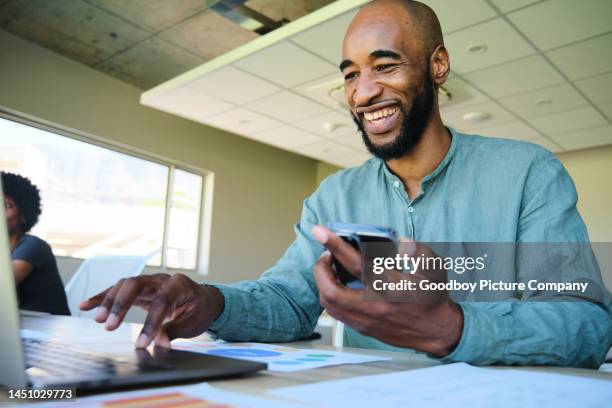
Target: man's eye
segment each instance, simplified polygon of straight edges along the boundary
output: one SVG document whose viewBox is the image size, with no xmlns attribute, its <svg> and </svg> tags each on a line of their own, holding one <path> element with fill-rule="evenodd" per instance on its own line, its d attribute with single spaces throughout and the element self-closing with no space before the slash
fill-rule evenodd
<svg viewBox="0 0 612 408">
<path fill-rule="evenodd" d="M 396 64 L 382 64 L 377 66 L 376 67 L 376 71 L 379 72 L 387 72 L 396 67 Z"/>
<path fill-rule="evenodd" d="M 350 72 L 352 73 L 348 73 L 344 76 L 344 80 L 347 81 L 351 80 L 355 78 L 356 78 L 357 74 L 356 72 Z"/>
</svg>

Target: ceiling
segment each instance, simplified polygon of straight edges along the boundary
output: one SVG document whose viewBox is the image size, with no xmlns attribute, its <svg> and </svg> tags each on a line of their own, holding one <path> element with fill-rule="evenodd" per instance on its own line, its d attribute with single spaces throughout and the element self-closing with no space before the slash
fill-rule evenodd
<svg viewBox="0 0 612 408">
<path fill-rule="evenodd" d="M 465 0 L 461 1 L 425 0 L 439 15 L 451 59 L 452 75 L 445 87 L 453 96 L 441 109 L 446 124 L 464 132 L 526 140 L 558 152 L 612 144 L 612 2 L 608 0 L 589 0 L 588 4 L 571 0 Z M 147 105 L 310 157 L 342 166 L 357 165 L 369 157 L 346 110 L 328 96 L 331 88 L 343 82 L 337 67 L 344 32 L 361 1 L 338 1 L 305 17 L 245 45 L 143 94 L 141 101 Z M 482 119 L 469 121 L 470 116 Z"/>
<path fill-rule="evenodd" d="M 260 35 L 241 27 L 213 12 L 205 9 L 205 0 L 0 0 L 0 28 L 39 44 L 72 59 L 144 89 L 149 89 L 243 44 Z M 247 0 L 245 5 L 275 21 L 287 20 L 292 21 L 321 7 L 333 0 Z"/>
<path fill-rule="evenodd" d="M 249 0 L 246 4 L 274 20 L 287 19 L 293 22 L 261 37 L 203 8 L 204 0 L 0 0 L 0 27 L 102 71 L 146 89 L 156 86 L 142 95 L 143 104 L 290 151 L 341 166 L 357 165 L 369 157 L 345 108 L 330 97 L 330 91 L 343 82 L 337 68 L 343 33 L 362 0 L 339 0 L 328 5 L 326 0 Z M 559 152 L 612 144 L 612 0 L 590 0 L 586 3 L 573 0 L 425 0 L 439 15 L 451 58 L 452 74 L 445 87 L 453 97 L 442 106 L 442 117 L 447 124 L 465 132 L 527 140 Z"/>
</svg>

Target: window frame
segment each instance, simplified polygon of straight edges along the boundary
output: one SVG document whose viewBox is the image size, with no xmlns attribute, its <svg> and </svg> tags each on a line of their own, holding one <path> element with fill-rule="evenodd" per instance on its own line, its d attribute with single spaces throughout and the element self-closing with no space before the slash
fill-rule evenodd
<svg viewBox="0 0 612 408">
<path fill-rule="evenodd" d="M 5 108 L 0 106 L 0 118 L 18 123 L 102 148 L 144 160 L 167 167 L 168 171 L 164 212 L 160 266 L 147 265 L 146 268 L 154 271 L 171 273 L 180 272 L 195 273 L 199 275 L 208 275 L 210 260 L 210 239 L 212 223 L 212 212 L 214 175 L 212 171 L 182 162 L 138 148 L 114 141 L 86 132 L 26 114 Z M 196 174 L 202 178 L 202 185 L 200 194 L 199 225 L 197 230 L 195 267 L 192 269 L 167 267 L 166 262 L 166 255 L 168 240 L 168 232 L 170 220 L 170 210 L 172 206 L 172 193 L 174 170 L 180 170 Z M 81 260 L 82 258 L 67 256 L 59 257 L 74 260 Z"/>
</svg>

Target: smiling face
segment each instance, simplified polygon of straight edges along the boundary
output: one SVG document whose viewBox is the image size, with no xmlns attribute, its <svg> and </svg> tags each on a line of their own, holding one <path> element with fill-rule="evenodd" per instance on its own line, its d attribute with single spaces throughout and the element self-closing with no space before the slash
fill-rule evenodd
<svg viewBox="0 0 612 408">
<path fill-rule="evenodd" d="M 343 60 L 340 67 L 345 79 L 345 93 L 355 121 L 362 134 L 365 143 L 372 154 L 385 160 L 396 159 L 410 151 L 419 140 L 430 119 L 435 102 L 435 87 L 430 76 L 429 57 L 431 50 L 427 50 L 424 42 L 419 40 L 420 31 L 416 28 L 406 10 L 396 2 L 378 2 L 362 9 L 352 22 L 345 36 L 343 48 Z"/>
</svg>

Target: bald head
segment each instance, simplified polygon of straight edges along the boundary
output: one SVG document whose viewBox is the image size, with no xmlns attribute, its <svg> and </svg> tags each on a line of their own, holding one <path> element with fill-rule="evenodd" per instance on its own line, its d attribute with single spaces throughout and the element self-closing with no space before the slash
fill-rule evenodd
<svg viewBox="0 0 612 408">
<path fill-rule="evenodd" d="M 443 37 L 440 23 L 434 11 L 428 6 L 418 1 L 410 0 L 375 0 L 362 7 L 351 23 L 347 35 L 354 29 L 361 25 L 371 23 L 373 21 L 391 17 L 407 36 L 411 37 L 418 49 L 414 51 L 421 51 L 423 56 L 428 57 L 438 45 L 443 44 Z"/>
</svg>

